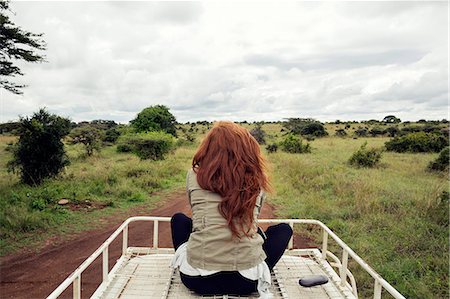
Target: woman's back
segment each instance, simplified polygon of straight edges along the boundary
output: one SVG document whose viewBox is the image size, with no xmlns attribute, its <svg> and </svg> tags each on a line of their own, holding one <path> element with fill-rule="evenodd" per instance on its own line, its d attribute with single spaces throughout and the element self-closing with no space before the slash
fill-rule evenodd
<svg viewBox="0 0 450 299">
<path fill-rule="evenodd" d="M 292 230 L 288 224 L 281 224 L 269 227 L 265 234 L 257 229 L 256 220 L 261 206 L 262 192 L 271 190 L 264 159 L 257 142 L 245 128 L 231 122 L 218 122 L 203 140 L 193 158 L 192 167 L 187 176 L 187 191 L 193 214 L 192 219 L 181 213 L 174 214 L 171 223 L 173 243 L 176 250 L 173 262 L 173 267 L 179 267 L 182 281 L 190 289 L 201 294 L 232 294 L 243 295 L 257 291 L 263 296 L 270 297 L 270 272 L 283 253 L 292 234 Z"/>
<path fill-rule="evenodd" d="M 187 190 L 193 214 L 193 229 L 188 242 L 187 252 L 188 262 L 195 267 L 208 270 L 234 271 L 247 269 L 255 266 L 263 261 L 267 257 L 262 249 L 263 239 L 256 231 L 256 220 L 261 202 L 262 195 L 257 198 L 257 204 L 254 210 L 255 221 L 249 231 L 254 232 L 248 237 L 244 236 L 240 238 L 233 236 L 227 224 L 227 220 L 219 213 L 218 206 L 223 198 L 218 194 L 201 188 L 198 183 L 196 178 L 196 174 L 193 170 L 189 170 L 187 177 Z"/>
</svg>

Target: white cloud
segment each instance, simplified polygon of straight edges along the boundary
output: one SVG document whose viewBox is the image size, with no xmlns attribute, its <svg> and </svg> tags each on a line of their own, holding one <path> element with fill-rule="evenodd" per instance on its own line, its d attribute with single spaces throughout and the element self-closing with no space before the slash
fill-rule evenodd
<svg viewBox="0 0 450 299">
<path fill-rule="evenodd" d="M 46 53 L 48 64 L 19 64 L 26 75 L 16 81 L 28 84 L 23 97 L 2 92 L 2 121 L 16 119 L 18 115 L 28 115 L 46 105 L 50 111 L 70 117 L 74 120 L 111 119 L 122 122 L 128 122 L 142 109 L 150 105 L 163 104 L 169 106 L 179 121 L 224 119 L 241 120 L 275 120 L 287 117 L 313 117 L 321 120 L 382 118 L 388 114 L 394 113 L 403 119 L 446 118 L 448 107 L 448 19 L 446 2 L 361 2 L 297 2 L 93 2 L 13 2 L 10 7 L 18 14 L 12 18 L 25 29 L 43 33 L 48 46 Z"/>
</svg>

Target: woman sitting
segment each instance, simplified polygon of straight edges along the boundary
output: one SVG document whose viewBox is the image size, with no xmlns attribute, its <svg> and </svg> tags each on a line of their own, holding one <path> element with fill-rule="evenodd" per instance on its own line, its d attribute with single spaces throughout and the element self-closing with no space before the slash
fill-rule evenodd
<svg viewBox="0 0 450 299">
<path fill-rule="evenodd" d="M 292 235 L 292 228 L 286 224 L 272 225 L 264 232 L 258 228 L 256 220 L 260 212 L 265 197 L 264 192 L 270 192 L 271 188 L 266 171 L 265 161 L 261 154 L 259 145 L 246 129 L 231 122 L 217 122 L 199 147 L 193 159 L 192 169 L 188 171 L 186 184 L 189 201 L 192 211 L 192 219 L 181 213 L 174 214 L 171 223 L 173 244 L 176 251 L 172 266 L 180 268 L 181 279 L 185 286 L 199 294 L 206 295 L 247 295 L 257 291 L 262 298 L 271 298 L 269 287 L 271 283 L 270 272 L 282 255 Z"/>
</svg>

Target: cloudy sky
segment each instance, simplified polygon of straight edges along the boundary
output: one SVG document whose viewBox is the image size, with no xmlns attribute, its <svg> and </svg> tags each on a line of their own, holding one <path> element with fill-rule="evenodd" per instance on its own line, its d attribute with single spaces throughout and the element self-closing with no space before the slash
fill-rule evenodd
<svg viewBox="0 0 450 299">
<path fill-rule="evenodd" d="M 17 119 L 19 115 L 30 115 L 40 107 L 46 107 L 51 111 L 75 120 L 112 119 L 125 124 L 145 107 L 157 104 L 167 105 L 180 122 L 203 120 L 279 120 L 289 117 L 311 117 L 323 121 L 380 119 L 391 113 L 405 120 L 448 118 L 448 2 L 251 2 L 14 2 L 10 5 L 15 14 L 11 18 L 25 29 L 43 34 L 49 48 L 45 53 L 48 62 L 43 64 L 19 64 L 26 75 L 15 81 L 29 85 L 21 97 L 1 90 L 1 122 Z"/>
</svg>

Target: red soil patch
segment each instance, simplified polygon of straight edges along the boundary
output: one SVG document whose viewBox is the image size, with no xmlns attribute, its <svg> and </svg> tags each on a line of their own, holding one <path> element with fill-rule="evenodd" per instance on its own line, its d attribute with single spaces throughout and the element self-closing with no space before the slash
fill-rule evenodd
<svg viewBox="0 0 450 299">
<path fill-rule="evenodd" d="M 73 202 L 75 203 L 70 202 L 66 205 L 70 210 L 75 211 L 83 211 L 90 212 L 99 209 L 107 208 L 108 204 L 100 202 L 92 202 L 88 200 L 84 200 L 86 201 L 78 202 Z"/>
<path fill-rule="evenodd" d="M 62 241 L 58 240 L 49 240 L 44 248 L 37 253 L 29 252 L 23 252 L 10 255 L 1 258 L 0 275 L 0 298 L 45 298 L 113 233 L 121 223 L 129 217 L 138 215 L 171 216 L 177 212 L 182 212 L 190 216 L 191 213 L 186 196 L 184 191 L 178 191 L 169 195 L 160 207 L 152 210 L 143 206 L 124 212 L 120 211 L 116 215 L 103 218 L 98 221 L 103 223 L 105 228 L 82 232 L 77 235 L 71 240 Z M 82 292 L 83 298 L 89 298 L 101 282 L 101 255 L 95 262 L 84 271 L 82 277 Z M 148 246 L 152 244 L 153 224 L 149 223 L 130 224 L 129 231 L 129 246 Z M 172 247 L 169 223 L 161 223 L 159 229 L 159 247 Z M 109 246 L 109 264 L 111 269 L 115 262 L 121 256 L 121 235 Z M 274 218 L 274 207 L 264 203 L 260 218 Z M 294 247 L 310 247 L 312 243 L 310 240 L 294 235 Z M 72 298 L 72 290 L 70 286 L 60 298 Z"/>
</svg>

